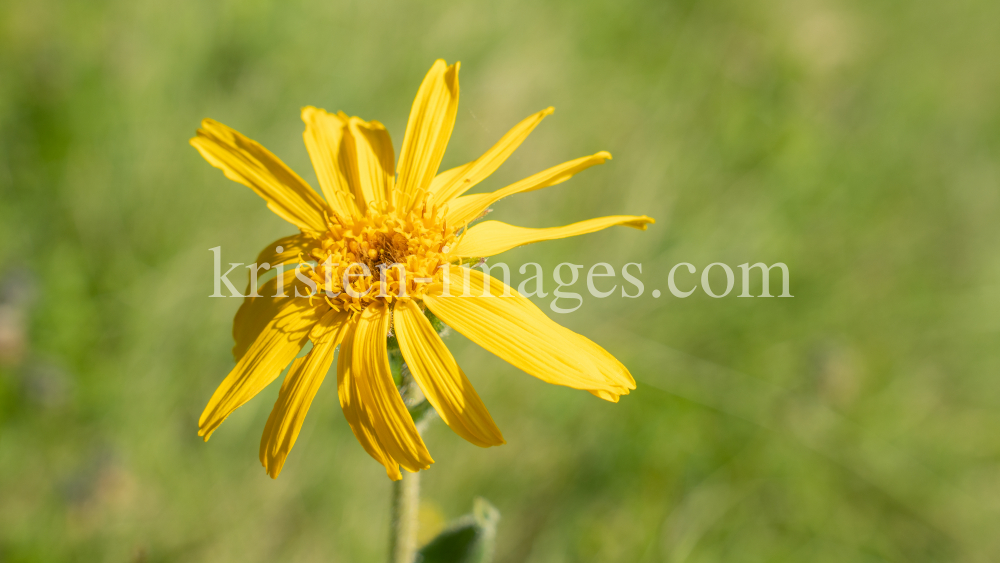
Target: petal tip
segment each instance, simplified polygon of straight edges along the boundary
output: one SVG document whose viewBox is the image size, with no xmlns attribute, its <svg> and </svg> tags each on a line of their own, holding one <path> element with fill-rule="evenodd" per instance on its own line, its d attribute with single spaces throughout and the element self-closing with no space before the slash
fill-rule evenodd
<svg viewBox="0 0 1000 563">
<path fill-rule="evenodd" d="M 625 225 L 636 229 L 646 231 L 649 225 L 655 223 L 655 219 L 647 216 L 640 216 L 625 224 Z"/>
</svg>

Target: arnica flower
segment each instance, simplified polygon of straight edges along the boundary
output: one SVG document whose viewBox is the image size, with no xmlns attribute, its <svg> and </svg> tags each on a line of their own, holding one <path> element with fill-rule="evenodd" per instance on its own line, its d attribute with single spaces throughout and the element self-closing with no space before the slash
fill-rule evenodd
<svg viewBox="0 0 1000 563">
<path fill-rule="evenodd" d="M 611 158 L 605 151 L 557 165 L 494 192 L 462 195 L 493 173 L 553 109 L 548 107 L 517 124 L 478 160 L 437 173 L 455 122 L 459 96 L 459 65 L 437 60 L 423 80 L 410 112 L 398 163 L 388 133 L 381 123 L 306 106 L 302 111 L 305 144 L 319 181 L 323 198 L 266 148 L 224 125 L 206 118 L 190 143 L 229 178 L 256 191 L 272 211 L 298 228 L 299 232 L 271 243 L 258 257 L 257 264 L 283 265 L 283 271 L 259 288 L 259 297 L 248 295 L 233 320 L 235 366 L 214 393 L 199 420 L 199 435 L 206 440 L 232 412 L 257 394 L 290 366 L 261 438 L 260 459 L 271 478 L 278 475 L 296 439 L 310 405 L 336 357 L 338 398 L 355 437 L 393 480 L 401 479 L 400 466 L 413 473 L 434 463 L 393 380 L 386 339 L 393 333 L 412 377 L 442 420 L 460 436 L 482 448 L 506 443 L 500 430 L 432 324 L 431 314 L 490 352 L 543 381 L 587 391 L 612 402 L 636 387 L 627 369 L 600 346 L 550 320 L 538 307 L 497 279 L 461 265 L 529 243 L 586 234 L 618 224 L 643 229 L 654 220 L 644 216 L 607 216 L 553 228 L 523 228 L 492 220 L 469 226 L 501 198 L 558 184 L 583 170 Z M 309 341 L 313 344 L 307 354 L 297 357 Z"/>
</svg>

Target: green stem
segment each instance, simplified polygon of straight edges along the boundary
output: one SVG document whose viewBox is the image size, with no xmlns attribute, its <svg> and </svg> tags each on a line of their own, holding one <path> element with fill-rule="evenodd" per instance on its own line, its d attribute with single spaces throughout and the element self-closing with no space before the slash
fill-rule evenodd
<svg viewBox="0 0 1000 563">
<path fill-rule="evenodd" d="M 390 563 L 413 563 L 417 549 L 417 518 L 419 502 L 419 496 L 420 474 L 403 471 L 402 479 L 393 483 L 391 535 L 390 542 Z"/>
<path fill-rule="evenodd" d="M 413 563 L 416 557 L 420 479 L 420 473 L 413 473 L 403 470 L 401 480 L 393 482 L 390 533 L 390 563 Z M 405 365 L 402 363 L 400 370 L 400 390 L 402 397 L 408 408 L 414 409 L 416 403 L 422 404 L 423 397 Z M 418 407 L 417 431 L 422 431 L 428 418 Z"/>
</svg>

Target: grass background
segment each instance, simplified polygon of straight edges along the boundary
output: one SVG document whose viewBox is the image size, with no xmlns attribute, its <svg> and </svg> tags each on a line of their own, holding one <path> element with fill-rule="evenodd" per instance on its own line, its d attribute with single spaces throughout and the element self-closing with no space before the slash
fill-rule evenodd
<svg viewBox="0 0 1000 563">
<path fill-rule="evenodd" d="M 640 387 L 617 405 L 532 379 L 455 334 L 448 342 L 508 439 L 504 447 L 479 450 L 437 422 L 425 437 L 437 463 L 424 475 L 423 537 L 470 509 L 475 494 L 488 498 L 501 510 L 497 562 L 994 561 L 1000 558 L 1000 253 L 1000 64 L 1000 3 L 992 1 L 712 0 L 504 2 L 173 1 L 169 2 L 10 0 L 0 5 L 0 562 L 91 561 L 373 561 L 385 557 L 390 482 L 351 436 L 330 384 L 321 389 L 281 478 L 272 482 L 257 463 L 257 447 L 278 383 L 234 414 L 207 445 L 196 436 L 197 415 L 231 365 L 230 321 L 239 301 L 211 298 L 211 247 L 222 245 L 226 261 L 251 262 L 262 245 L 293 231 L 248 190 L 225 179 L 186 144 L 201 118 L 211 116 L 260 141 L 316 186 L 301 139 L 300 107 L 309 104 L 383 121 L 398 145 L 418 82 L 436 57 L 462 61 L 462 100 L 445 167 L 473 159 L 522 117 L 552 104 L 558 109 L 482 189 L 486 191 L 576 156 L 608 149 L 616 158 L 560 186 L 503 201 L 492 216 L 527 226 L 549 226 L 612 213 L 648 214 L 659 221 L 645 233 L 623 229 L 511 251 L 505 262 L 643 263 L 644 297 L 593 299 L 560 321 L 601 343 L 630 367 Z M 666 291 L 667 271 L 679 262 L 787 262 L 795 299 L 673 298 Z"/>
</svg>

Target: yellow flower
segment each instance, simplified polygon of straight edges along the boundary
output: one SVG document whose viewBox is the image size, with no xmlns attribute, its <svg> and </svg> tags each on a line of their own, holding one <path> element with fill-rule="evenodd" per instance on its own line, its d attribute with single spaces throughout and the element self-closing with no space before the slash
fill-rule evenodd
<svg viewBox="0 0 1000 563">
<path fill-rule="evenodd" d="M 260 297 L 247 296 L 233 322 L 235 367 L 214 393 L 199 420 L 199 435 L 208 440 L 224 419 L 268 385 L 291 363 L 259 445 L 261 461 L 271 478 L 278 475 L 296 439 L 311 402 L 333 362 L 338 345 L 337 382 L 340 403 L 352 431 L 369 454 L 385 466 L 390 479 L 401 479 L 400 466 L 412 472 L 428 468 L 432 459 L 394 383 L 387 354 L 387 335 L 394 331 L 405 363 L 428 401 L 454 432 L 482 448 L 506 443 L 490 414 L 425 314 L 428 310 L 466 337 L 524 371 L 547 382 L 585 390 L 612 402 L 636 387 L 627 369 L 599 345 L 553 322 L 531 302 L 496 279 L 460 265 L 471 258 L 488 257 L 520 245 L 588 233 L 618 224 L 643 229 L 654 220 L 644 216 L 610 216 L 547 229 L 521 228 L 493 220 L 467 226 L 501 198 L 558 184 L 580 171 L 611 158 L 606 151 L 560 164 L 492 193 L 462 195 L 493 173 L 553 108 L 544 109 L 519 123 L 477 160 L 437 174 L 454 124 L 459 96 L 458 65 L 437 60 L 422 82 L 410 113 L 397 166 L 388 133 L 381 123 L 310 107 L 303 108 L 304 138 L 324 198 L 264 147 L 216 121 L 205 119 L 190 144 L 230 179 L 252 188 L 276 214 L 299 228 L 300 233 L 272 242 L 259 256 L 256 263 L 289 266 L 259 289 Z M 306 355 L 296 358 L 308 341 L 314 345 Z"/>
</svg>

